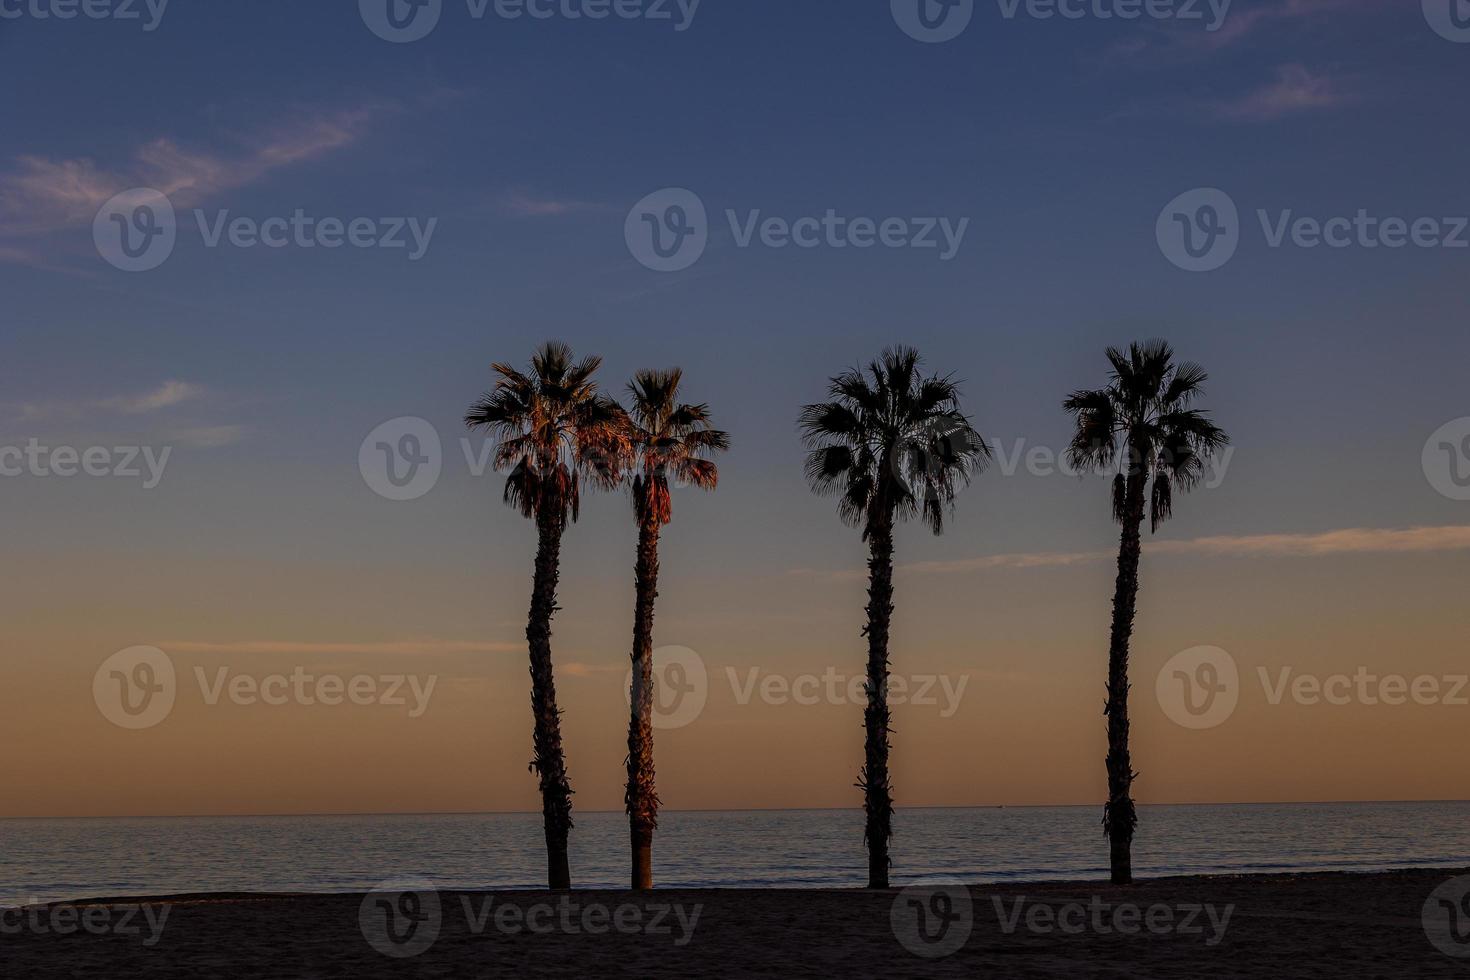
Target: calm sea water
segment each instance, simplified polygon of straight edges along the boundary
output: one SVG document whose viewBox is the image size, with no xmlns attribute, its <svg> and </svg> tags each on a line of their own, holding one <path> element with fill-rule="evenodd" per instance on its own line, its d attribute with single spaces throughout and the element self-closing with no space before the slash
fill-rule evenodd
<svg viewBox="0 0 1470 980">
<path fill-rule="evenodd" d="M 213 891 L 363 891 L 393 877 L 426 877 L 447 888 L 533 888 L 545 882 L 539 814 L 478 815 L 0 820 L 0 903 Z M 1134 870 L 1141 875 L 1470 866 L 1470 802 L 1142 807 Z M 655 849 L 655 878 L 662 886 L 722 886 L 859 887 L 866 883 L 861 811 L 666 812 Z M 974 881 L 1106 878 L 1106 850 L 1096 807 L 909 809 L 899 812 L 893 849 L 895 885 L 933 875 Z M 621 813 L 582 813 L 572 837 L 574 882 L 580 887 L 622 887 L 626 878 L 626 824 Z"/>
</svg>

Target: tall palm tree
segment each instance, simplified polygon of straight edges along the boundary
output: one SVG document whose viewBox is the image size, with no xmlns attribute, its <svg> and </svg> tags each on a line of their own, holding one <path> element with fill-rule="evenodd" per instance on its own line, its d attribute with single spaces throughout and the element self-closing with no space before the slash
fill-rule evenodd
<svg viewBox="0 0 1470 980">
<path fill-rule="evenodd" d="M 728 434 L 712 428 L 708 405 L 680 403 L 681 372 L 678 368 L 667 371 L 639 371 L 627 389 L 631 400 L 627 429 L 632 499 L 639 534 L 635 567 L 636 593 L 632 654 L 632 675 L 625 803 L 630 822 L 632 866 L 631 884 L 634 889 L 652 888 L 651 848 L 660 801 L 655 788 L 652 717 L 653 693 L 653 624 L 659 565 L 658 549 L 661 527 L 671 521 L 671 480 L 713 491 L 718 481 L 718 468 L 708 457 L 729 447 Z"/>
<path fill-rule="evenodd" d="M 569 521 L 578 519 L 581 483 L 610 489 L 618 485 L 624 438 L 623 410 L 599 391 L 592 377 L 602 361 L 597 356 L 576 360 L 567 344 L 549 341 L 534 353 L 528 374 L 501 362 L 493 365 L 497 383 L 466 412 L 467 427 L 488 429 L 498 441 L 493 462 L 498 470 L 509 470 L 503 500 L 537 523 L 538 543 L 527 628 L 534 722 L 534 756 L 530 766 L 539 776 L 548 864 L 548 882 L 551 889 L 569 889 L 568 838 L 572 825 L 570 789 L 562 742 L 551 653 L 551 623 L 556 607 L 561 539 Z"/>
<path fill-rule="evenodd" d="M 865 722 L 865 761 L 857 786 L 864 790 L 870 888 L 887 888 L 893 807 L 889 774 L 888 640 L 893 604 L 893 535 L 895 522 L 918 516 L 936 535 L 942 533 L 946 509 L 951 511 L 957 490 L 988 463 L 992 452 L 960 410 L 958 386 L 950 377 L 921 376 L 919 352 L 905 346 L 887 349 L 864 370 L 851 370 L 831 379 L 828 402 L 806 406 L 799 420 L 807 447 L 806 475 L 815 493 L 839 495 L 839 515 L 847 525 L 860 528 L 870 550 L 866 636 L 868 641 Z"/>
<path fill-rule="evenodd" d="M 1112 494 L 1112 516 L 1122 526 L 1110 635 L 1106 707 L 1108 750 L 1106 761 L 1109 796 L 1102 823 L 1109 840 L 1112 882 L 1125 885 L 1132 882 L 1131 845 L 1138 820 L 1130 786 L 1137 774 L 1132 769 L 1129 742 L 1129 645 L 1135 616 L 1141 546 L 1141 527 L 1147 507 L 1152 531 L 1172 515 L 1174 491 L 1189 491 L 1200 481 L 1206 461 L 1229 443 L 1226 433 L 1192 405 L 1202 393 L 1208 375 L 1197 363 L 1175 363 L 1171 346 L 1162 340 L 1131 344 L 1126 353 L 1111 347 L 1105 352 L 1112 368 L 1106 388 L 1074 391 L 1064 404 L 1077 426 L 1067 456 L 1078 471 L 1109 471 L 1117 467 Z"/>
</svg>

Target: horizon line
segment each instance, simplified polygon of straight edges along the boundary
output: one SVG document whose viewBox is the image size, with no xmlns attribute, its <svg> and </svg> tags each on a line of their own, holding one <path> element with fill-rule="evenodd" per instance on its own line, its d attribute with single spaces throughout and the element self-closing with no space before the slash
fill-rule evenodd
<svg viewBox="0 0 1470 980">
<path fill-rule="evenodd" d="M 106 814 L 76 815 L 0 816 L 0 821 L 47 820 L 250 819 L 275 819 L 313 817 L 540 816 L 540 810 L 442 810 L 438 811 L 334 811 L 287 813 Z M 1353 800 L 1232 801 L 1203 802 L 1197 801 L 1137 803 L 1138 808 L 1181 807 L 1223 807 L 1433 804 L 1470 804 L 1470 799 L 1359 799 Z M 895 806 L 895 811 L 934 810 L 1061 809 L 1100 808 L 1103 803 L 1007 803 L 1003 804 L 950 804 Z M 838 807 L 661 808 L 660 813 L 777 813 L 863 811 L 861 806 Z M 584 815 L 625 814 L 624 809 L 579 810 Z"/>
</svg>

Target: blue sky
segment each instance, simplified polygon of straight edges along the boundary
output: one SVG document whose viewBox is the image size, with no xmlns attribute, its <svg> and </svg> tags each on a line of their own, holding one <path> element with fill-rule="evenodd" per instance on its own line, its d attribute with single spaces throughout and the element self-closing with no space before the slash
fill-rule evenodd
<svg viewBox="0 0 1470 980">
<path fill-rule="evenodd" d="M 373 417 L 421 413 L 449 425 L 493 358 L 518 358 L 545 335 L 608 354 L 613 375 L 651 360 L 681 362 L 770 470 L 789 467 L 792 408 L 834 371 L 896 338 L 918 343 L 936 367 L 962 376 L 985 431 L 1057 440 L 1059 395 L 1096 377 L 1100 346 L 1159 332 L 1228 381 L 1215 395 L 1252 466 L 1309 464 L 1339 479 L 1371 459 L 1413 458 L 1419 436 L 1452 415 L 1466 339 L 1456 320 L 1465 251 L 1267 248 L 1252 213 L 1450 215 L 1470 211 L 1462 180 L 1468 147 L 1453 101 L 1469 49 L 1437 37 L 1414 6 L 1342 2 L 1236 3 L 1217 33 L 1194 24 L 1008 18 L 982 3 L 967 33 L 945 44 L 919 44 L 898 31 L 886 4 L 704 2 L 685 32 L 668 22 L 475 19 L 450 2 L 435 33 L 413 44 L 388 44 L 367 31 L 352 4 L 174 5 L 152 32 L 119 21 L 0 21 L 5 70 L 29 95 L 3 107 L 5 205 L 45 227 L 4 237 L 10 404 L 124 396 L 176 378 L 210 391 L 196 427 L 238 425 L 257 434 L 229 452 L 320 461 L 325 437 L 348 442 Z M 410 216 L 439 219 L 429 254 L 416 264 L 385 250 L 207 250 L 188 217 L 170 263 L 146 276 L 120 274 L 97 261 L 87 230 L 41 194 L 81 182 L 84 194 L 173 179 L 194 185 L 187 202 L 233 215 Z M 737 249 L 722 215 L 726 208 L 765 215 L 950 216 L 971 222 L 954 262 L 918 250 Z M 1218 273 L 1187 275 L 1161 259 L 1151 229 L 1162 204 L 1190 187 L 1226 188 L 1249 218 L 1239 255 Z M 670 185 L 696 190 L 715 216 L 710 252 L 688 273 L 652 274 L 631 261 L 620 232 L 628 207 L 645 194 Z M 1437 501 L 1407 494 L 1354 500 L 1362 524 L 1428 517 Z M 1237 515 L 1254 530 L 1328 520 L 1314 485 L 1296 511 Z M 1348 412 L 1359 451 L 1346 460 L 1326 451 Z M 1353 408 L 1377 392 L 1390 396 L 1372 413 Z"/>
<path fill-rule="evenodd" d="M 1467 248 L 1270 248 L 1255 215 L 1450 217 L 1470 214 L 1470 146 L 1461 105 L 1470 49 L 1433 31 L 1419 4 L 1336 0 L 1237 0 L 1214 33 L 1197 22 L 1037 19 L 982 1 L 959 38 L 926 45 L 900 31 L 887 1 L 703 0 L 685 31 L 668 21 L 476 18 L 452 0 L 429 37 L 399 45 L 375 37 L 352 2 L 171 3 L 153 30 L 119 20 L 0 19 L 0 227 L 0 441 L 171 444 L 171 471 L 157 491 L 111 481 L 4 481 L 8 546 L 18 555 L 98 554 L 161 580 L 207 560 L 359 570 L 384 563 L 504 586 L 488 617 L 513 623 L 522 613 L 530 531 L 498 504 L 498 481 L 473 478 L 456 458 L 462 411 L 489 381 L 491 360 L 521 361 L 548 336 L 603 355 L 612 389 L 640 367 L 682 364 L 690 390 L 735 438 L 718 495 L 682 500 L 665 562 L 755 602 L 772 575 L 859 565 L 861 544 L 802 484 L 794 418 L 831 375 L 895 341 L 919 346 L 933 369 L 958 375 L 977 428 L 1006 447 L 1065 444 L 1064 395 L 1104 380 L 1103 346 L 1160 334 L 1213 373 L 1208 402 L 1237 445 L 1226 482 L 1183 502 L 1161 539 L 1463 525 L 1466 504 L 1434 492 L 1419 463 L 1428 434 L 1465 412 Z M 900 558 L 930 560 L 1107 549 L 1114 538 L 1101 482 L 1021 475 L 982 477 L 945 539 L 907 534 Z M 950 262 L 925 249 L 740 248 L 723 215 L 967 218 L 963 247 Z M 431 248 L 416 262 L 397 249 L 206 248 L 191 211 L 212 215 L 435 219 Z M 365 487 L 354 462 L 363 436 L 397 415 L 430 419 L 450 447 L 441 485 L 416 504 L 385 502 Z M 108 266 L 93 247 L 92 217 L 108 196 L 141 185 L 165 190 L 180 215 L 178 245 L 159 269 L 131 274 Z M 695 191 L 711 214 L 709 249 L 685 272 L 650 272 L 629 253 L 623 223 L 635 201 L 666 187 Z M 1190 274 L 1162 255 L 1154 225 L 1166 203 L 1193 188 L 1222 188 L 1240 209 L 1241 244 L 1223 269 Z M 631 526 L 622 500 L 595 503 L 568 580 L 589 582 L 622 565 Z M 435 636 L 472 626 L 430 601 L 401 630 Z M 134 622 L 114 646 L 174 634 L 166 612 L 156 630 Z M 394 632 L 365 608 L 358 640 Z M 1434 548 L 1434 562 L 1464 559 L 1457 539 Z M 836 613 L 858 613 L 851 596 L 824 597 Z"/>
</svg>

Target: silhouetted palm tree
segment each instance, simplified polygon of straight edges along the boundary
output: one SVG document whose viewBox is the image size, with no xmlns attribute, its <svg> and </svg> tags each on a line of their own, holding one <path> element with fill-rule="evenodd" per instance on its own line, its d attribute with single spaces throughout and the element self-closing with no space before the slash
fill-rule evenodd
<svg viewBox="0 0 1470 980">
<path fill-rule="evenodd" d="M 1103 818 L 1104 833 L 1110 838 L 1111 881 L 1122 885 L 1132 882 L 1131 845 L 1138 819 L 1130 787 L 1136 775 L 1131 766 L 1128 709 L 1128 659 L 1137 598 L 1142 524 L 1147 504 L 1152 531 L 1171 516 L 1174 490 L 1187 491 L 1199 482 L 1206 460 L 1229 443 L 1227 435 L 1205 413 L 1190 407 L 1202 393 L 1207 374 L 1193 362 L 1174 363 L 1172 347 L 1162 340 L 1131 344 L 1127 353 L 1109 347 L 1105 353 L 1113 368 L 1107 388 L 1074 391 L 1063 407 L 1075 417 L 1076 429 L 1067 457 L 1077 470 L 1108 471 L 1117 466 L 1112 493 L 1112 514 L 1122 527 L 1111 627 L 1107 689 L 1108 751 L 1106 761 L 1109 795 Z"/>
<path fill-rule="evenodd" d="M 893 529 L 896 521 L 918 516 L 936 535 L 942 532 L 945 511 L 952 508 L 955 492 L 988 463 L 992 452 L 960 411 L 958 387 L 949 377 L 921 377 L 917 350 L 901 347 L 888 349 L 865 370 L 851 370 L 830 380 L 830 402 L 806 406 L 799 420 L 809 451 L 805 473 L 817 494 L 839 494 L 839 515 L 848 526 L 859 527 L 870 549 L 866 636 L 868 641 L 865 722 L 865 762 L 857 785 L 864 790 L 870 888 L 887 888 L 893 805 L 889 775 L 888 641 L 893 602 Z"/>
<path fill-rule="evenodd" d="M 572 806 L 561 735 L 550 646 L 551 621 L 555 612 L 561 539 L 568 522 L 578 518 L 581 483 L 612 489 L 619 484 L 618 461 L 624 456 L 624 413 L 612 400 L 600 394 L 592 377 L 602 360 L 596 356 L 574 361 L 571 349 L 561 342 L 548 342 L 533 355 L 529 374 L 502 363 L 491 366 L 498 377 L 495 387 L 472 406 L 464 419 L 469 428 L 486 427 L 497 440 L 495 468 L 510 470 L 504 489 L 504 500 L 537 524 L 538 544 L 527 629 L 534 721 L 534 756 L 531 767 L 539 776 L 548 860 L 548 884 L 553 889 L 570 888 L 567 848 Z"/>
<path fill-rule="evenodd" d="M 655 788 L 652 717 L 653 693 L 653 626 L 659 564 L 658 548 L 661 527 L 671 521 L 670 480 L 713 491 L 718 481 L 718 468 L 708 457 L 729 447 L 728 434 L 712 428 L 707 405 L 680 403 L 680 369 L 638 372 L 628 389 L 631 400 L 627 432 L 632 496 L 639 534 L 635 567 L 636 595 L 632 654 L 631 716 L 629 729 L 625 805 L 630 821 L 632 865 L 631 884 L 634 889 L 652 888 L 651 849 L 660 801 Z"/>
</svg>

